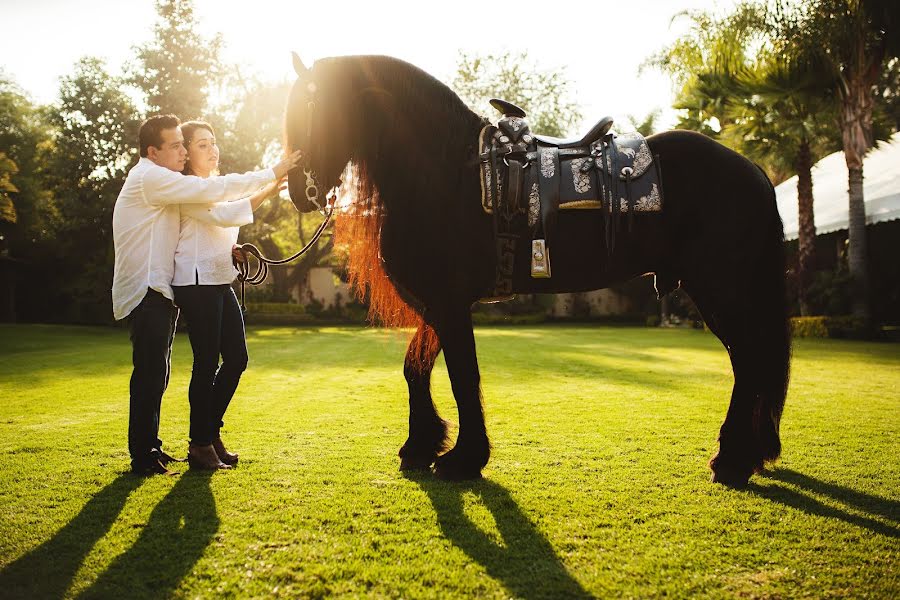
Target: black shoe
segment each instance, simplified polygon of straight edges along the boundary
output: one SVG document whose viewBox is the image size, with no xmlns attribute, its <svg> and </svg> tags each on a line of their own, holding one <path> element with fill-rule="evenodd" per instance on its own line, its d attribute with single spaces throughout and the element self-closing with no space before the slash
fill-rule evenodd
<svg viewBox="0 0 900 600">
<path fill-rule="evenodd" d="M 159 449 L 159 461 L 163 466 L 167 466 L 169 464 L 173 462 L 177 462 L 179 463 L 186 462 L 187 459 L 178 459 L 173 457 L 167 453 Z"/>
<path fill-rule="evenodd" d="M 145 464 L 132 465 L 132 473 L 139 476 L 166 475 L 177 475 L 178 473 L 167 469 L 160 460 L 155 460 Z"/>
</svg>

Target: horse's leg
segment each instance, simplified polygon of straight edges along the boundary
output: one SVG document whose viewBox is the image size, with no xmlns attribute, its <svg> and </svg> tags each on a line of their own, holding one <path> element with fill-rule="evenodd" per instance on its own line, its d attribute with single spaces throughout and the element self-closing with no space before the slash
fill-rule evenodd
<svg viewBox="0 0 900 600">
<path fill-rule="evenodd" d="M 448 424 L 438 414 L 431 397 L 430 378 L 435 361 L 441 350 L 440 342 L 431 326 L 423 322 L 419 327 L 409 345 L 404 364 L 404 373 L 409 389 L 409 437 L 399 451 L 401 461 L 400 470 L 419 469 L 427 469 L 433 464 L 438 455 L 449 447 L 449 441 L 447 437 Z"/>
<path fill-rule="evenodd" d="M 730 405 L 719 435 L 719 451 L 710 461 L 714 481 L 734 486 L 744 486 L 752 474 L 762 471 L 765 461 L 774 461 L 780 454 L 779 424 L 785 398 L 790 354 L 790 344 L 782 299 L 764 298 L 759 289 L 746 289 L 741 294 L 723 294 L 685 281 L 685 289 L 690 294 L 711 330 L 718 337 L 729 352 L 735 379 Z"/>
<path fill-rule="evenodd" d="M 435 463 L 435 472 L 438 477 L 450 480 L 472 479 L 481 477 L 481 470 L 489 461 L 490 447 L 485 425 L 480 386 L 480 376 L 477 361 L 470 306 L 464 305 L 443 313 L 434 324 L 442 345 L 453 392 L 458 407 L 459 431 L 456 445 L 448 452 L 438 457 Z"/>
</svg>

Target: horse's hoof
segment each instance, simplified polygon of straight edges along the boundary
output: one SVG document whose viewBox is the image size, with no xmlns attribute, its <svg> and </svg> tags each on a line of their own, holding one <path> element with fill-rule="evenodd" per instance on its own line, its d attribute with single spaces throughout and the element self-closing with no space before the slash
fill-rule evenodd
<svg viewBox="0 0 900 600">
<path fill-rule="evenodd" d="M 456 448 L 447 453 L 438 457 L 435 461 L 434 466 L 434 473 L 440 479 L 450 481 L 459 481 L 480 479 L 482 477 L 481 473 L 481 469 L 487 460 L 473 460 L 465 455 Z"/>
<path fill-rule="evenodd" d="M 429 458 L 423 457 L 415 457 L 405 456 L 401 457 L 400 470 L 401 471 L 429 470 L 436 458 L 436 455 Z"/>
<path fill-rule="evenodd" d="M 746 487 L 753 472 L 731 468 L 721 465 L 717 465 L 713 472 L 711 479 L 711 483 L 719 483 L 731 488 L 738 489 L 742 489 Z"/>
</svg>

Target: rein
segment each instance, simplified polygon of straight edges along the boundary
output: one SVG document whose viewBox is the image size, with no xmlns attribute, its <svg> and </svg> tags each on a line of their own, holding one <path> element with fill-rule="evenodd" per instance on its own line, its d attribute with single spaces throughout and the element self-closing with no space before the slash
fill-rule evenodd
<svg viewBox="0 0 900 600">
<path fill-rule="evenodd" d="M 264 282 L 267 277 L 270 265 L 283 265 L 296 260 L 312 248 L 316 243 L 328 224 L 334 211 L 334 202 L 329 205 L 324 219 L 317 229 L 309 242 L 297 252 L 291 256 L 283 259 L 275 260 L 265 257 L 255 245 L 248 243 L 236 246 L 237 250 L 241 253 L 243 260 L 239 261 L 233 257 L 233 263 L 239 272 L 237 278 L 241 286 L 240 298 L 242 311 L 246 313 L 245 298 L 245 284 L 258 285 Z M 252 274 L 249 262 L 249 254 L 257 259 L 257 268 Z"/>
</svg>

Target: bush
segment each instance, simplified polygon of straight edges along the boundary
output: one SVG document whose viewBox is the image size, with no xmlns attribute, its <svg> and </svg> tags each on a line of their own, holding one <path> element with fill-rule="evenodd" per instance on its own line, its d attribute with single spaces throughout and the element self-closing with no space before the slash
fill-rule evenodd
<svg viewBox="0 0 900 600">
<path fill-rule="evenodd" d="M 816 317 L 793 317 L 791 320 L 792 332 L 794 337 L 828 338 L 828 330 L 825 324 L 826 317 L 818 316 Z"/>
<path fill-rule="evenodd" d="M 846 315 L 850 310 L 852 305 L 851 292 L 851 277 L 845 267 L 841 267 L 834 271 L 820 271 L 816 273 L 808 291 L 808 299 L 811 309 L 817 313 L 829 316 L 835 316 Z"/>
<path fill-rule="evenodd" d="M 247 310 L 244 316 L 246 324 L 268 324 L 291 325 L 302 324 L 314 322 L 315 318 L 306 311 L 304 305 L 274 302 L 246 302 Z"/>
<path fill-rule="evenodd" d="M 795 317 L 790 320 L 794 337 L 835 338 L 864 338 L 869 337 L 870 333 L 862 319 L 852 316 L 817 316 L 813 317 Z"/>
<path fill-rule="evenodd" d="M 307 312 L 304 306 L 299 304 L 282 303 L 274 302 L 248 302 L 246 304 L 248 313 L 269 314 L 284 314 L 293 315 L 304 314 Z"/>
</svg>

